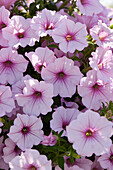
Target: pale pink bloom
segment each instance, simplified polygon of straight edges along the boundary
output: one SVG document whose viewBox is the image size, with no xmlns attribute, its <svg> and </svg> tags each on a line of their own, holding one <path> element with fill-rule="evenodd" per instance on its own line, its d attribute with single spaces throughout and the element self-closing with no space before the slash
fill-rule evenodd
<svg viewBox="0 0 113 170">
<path fill-rule="evenodd" d="M 9 46 L 13 47 L 18 48 L 19 45 L 23 47 L 28 46 L 26 45 L 32 46 L 34 45 L 36 40 L 35 38 L 35 34 L 33 30 L 31 28 L 31 19 L 25 19 L 24 17 L 15 15 L 11 18 L 11 22 L 7 27 L 3 29 L 3 36 L 7 41 L 8 39 L 8 42 Z"/>
<path fill-rule="evenodd" d="M 99 20 L 98 25 L 96 25 L 92 28 L 90 29 L 90 33 L 92 37 L 96 42 L 98 46 L 104 45 L 108 46 L 113 47 L 113 30 L 108 27 L 107 26 L 104 22 L 103 24 L 101 20 Z"/>
<path fill-rule="evenodd" d="M 58 131 L 59 134 L 62 130 L 64 130 L 62 136 L 67 136 L 67 133 L 66 128 L 70 123 L 72 120 L 76 119 L 79 113 L 78 109 L 74 108 L 75 109 L 67 109 L 69 108 L 65 109 L 65 108 L 61 106 L 62 107 L 58 107 L 55 112 L 54 112 L 52 116 L 52 120 L 50 122 L 50 127 L 53 129 L 51 130 Z"/>
<path fill-rule="evenodd" d="M 3 38 L 3 36 L 2 32 L 4 28 L 8 26 L 11 21 L 10 20 L 9 15 L 10 17 L 10 12 L 6 9 L 5 8 L 3 5 L 0 9 L 0 45 L 3 46 L 8 47 L 8 41 L 7 40 Z"/>
<path fill-rule="evenodd" d="M 87 108 L 97 110 L 102 106 L 102 102 L 108 102 L 108 104 L 110 100 L 113 100 L 113 84 L 109 82 L 104 83 L 104 82 L 98 80 L 97 78 L 96 71 L 92 70 L 87 72 L 87 77 L 83 77 L 80 82 L 80 85 L 78 87 L 78 92 L 81 97 L 82 97 L 82 101 L 83 105 L 85 105 Z"/>
<path fill-rule="evenodd" d="M 4 146 L 3 141 L 3 137 L 4 136 L 0 137 L 0 169 L 6 170 L 10 169 L 9 168 L 8 164 L 4 162 L 3 155 L 3 150 Z"/>
<path fill-rule="evenodd" d="M 5 6 L 6 9 L 7 7 L 7 9 L 17 1 L 15 0 L 0 0 L 0 6 Z"/>
<path fill-rule="evenodd" d="M 14 99 L 12 98 L 12 94 L 11 90 L 9 86 L 0 85 L 0 117 L 6 115 L 10 112 L 12 111 L 15 106 Z"/>
<path fill-rule="evenodd" d="M 112 142 L 110 138 L 111 137 L 113 133 L 113 129 L 112 127 L 113 123 L 107 120 L 105 117 L 101 116 L 96 112 L 89 110 L 88 110 L 84 113 L 80 113 L 77 118 L 77 119 L 72 121 L 67 128 L 67 134 L 69 142 L 73 143 L 73 148 L 76 149 L 77 153 L 83 156 L 90 156 L 94 153 L 98 156 L 103 154 L 109 152 Z"/>
<path fill-rule="evenodd" d="M 36 52 L 32 52 L 26 53 L 24 54 L 28 57 L 36 71 L 40 73 L 41 73 L 42 68 L 45 67 L 51 63 L 52 63 L 54 62 L 56 58 L 53 51 L 51 50 L 47 47 L 43 48 L 44 47 L 39 47 L 34 51 Z"/>
<path fill-rule="evenodd" d="M 81 168 L 76 165 L 74 165 L 70 167 L 68 167 L 68 166 L 65 162 L 64 165 L 64 169 L 67 170 L 85 170 Z M 55 170 L 61 170 L 61 169 L 58 165 L 57 167 L 56 165 Z"/>
<path fill-rule="evenodd" d="M 113 78 L 113 58 L 112 51 L 108 49 L 110 48 L 108 47 L 101 46 L 97 48 L 96 51 L 97 52 L 93 52 L 90 54 L 94 57 L 88 59 L 91 61 L 89 63 L 92 69 L 96 71 L 97 73 L 97 79 L 101 80 L 105 82 L 110 81 L 110 78 Z"/>
<path fill-rule="evenodd" d="M 99 20 L 100 20 L 108 26 L 110 26 L 110 19 L 109 21 L 110 17 L 109 14 L 109 10 L 113 8 L 106 8 L 105 6 L 101 6 L 103 7 L 103 9 L 98 15 L 97 13 L 98 19 Z"/>
<path fill-rule="evenodd" d="M 9 165 L 11 169 L 12 170 L 34 170 L 32 169 L 37 170 L 52 170 L 51 161 L 51 160 L 48 161 L 46 156 L 44 155 L 40 155 L 38 151 L 36 150 L 31 149 L 27 149 L 24 153 L 23 151 L 20 156 L 16 156 L 9 164 Z"/>
<path fill-rule="evenodd" d="M 44 140 L 40 143 L 47 146 L 49 145 L 50 146 L 54 146 L 55 145 L 57 141 L 56 142 L 56 137 L 52 135 L 52 131 L 49 136 L 45 136 L 44 134 L 43 138 L 44 136 Z"/>
<path fill-rule="evenodd" d="M 9 163 L 13 158 L 21 153 L 20 147 L 19 149 L 18 146 L 15 144 L 17 143 L 15 143 L 9 138 L 8 137 L 5 141 L 5 147 L 3 149 L 3 158 L 6 163 Z"/>
<path fill-rule="evenodd" d="M 86 40 L 87 33 L 85 24 L 81 24 L 80 22 L 75 23 L 69 19 L 63 19 L 62 23 L 59 25 L 58 26 L 54 31 L 52 35 L 52 37 L 56 43 L 60 43 L 59 44 L 60 51 L 61 50 L 65 53 L 69 52 L 74 53 L 74 52 L 76 49 L 80 51 L 84 49 L 84 48 L 88 46 L 87 39 Z"/>
<path fill-rule="evenodd" d="M 26 86 L 23 90 L 23 94 L 19 94 L 15 95 L 19 106 L 23 106 L 23 111 L 27 114 L 32 115 L 39 116 L 40 113 L 45 115 L 46 114 L 51 111 L 52 111 L 51 105 L 53 104 L 53 99 L 52 101 L 53 93 L 53 85 L 51 84 L 45 83 L 47 82 L 42 81 L 38 82 L 40 81 L 34 79 L 31 79 L 23 81 L 25 82 Z"/>
<path fill-rule="evenodd" d="M 113 170 L 113 143 L 110 149 L 110 152 L 108 153 L 106 153 L 99 158 L 98 160 L 102 168 L 109 170 Z"/>
<path fill-rule="evenodd" d="M 79 22 L 86 25 L 87 32 L 89 33 L 89 30 L 94 26 L 98 24 L 98 16 L 96 15 L 89 16 L 85 15 L 79 15 L 76 13 L 73 14 L 76 16 L 76 22 Z"/>
<path fill-rule="evenodd" d="M 34 116 L 23 115 L 17 114 L 17 118 L 14 121 L 14 125 L 10 127 L 10 133 L 9 131 L 8 135 L 11 139 L 12 141 L 16 143 L 16 144 L 21 150 L 25 151 L 25 149 L 29 149 L 33 147 L 33 145 L 38 145 L 43 139 L 43 131 L 41 130 L 43 126 L 43 124 L 40 118 L 38 118 Z"/>
<path fill-rule="evenodd" d="M 14 84 L 12 86 L 12 91 L 13 97 L 15 100 L 15 95 L 18 94 L 22 94 L 23 92 L 24 87 L 26 86 L 24 80 L 28 80 L 33 78 L 32 77 L 28 75 L 27 75 L 23 77 L 22 78 L 22 79 L 18 81 Z"/>
<path fill-rule="evenodd" d="M 98 163 L 98 158 L 100 157 L 95 156 L 95 159 L 91 167 L 91 170 L 104 170 L 100 165 L 99 161 Z"/>
<path fill-rule="evenodd" d="M 58 94 L 62 97 L 72 97 L 72 96 L 76 91 L 76 85 L 78 85 L 80 80 L 82 77 L 83 76 L 81 72 L 80 71 L 78 66 L 74 66 L 74 62 L 70 59 L 69 59 L 64 56 L 64 57 L 56 59 L 54 63 L 49 64 L 47 67 L 42 69 L 41 75 L 44 80 L 49 83 L 52 83 L 53 85 L 53 90 L 54 96 L 57 96 Z"/>
<path fill-rule="evenodd" d="M 79 167 L 84 169 L 85 170 L 91 170 L 92 161 L 88 160 L 90 159 L 85 159 L 85 157 L 81 157 L 80 159 L 75 159 L 75 161 L 76 162 L 72 163 L 69 157 L 65 157 L 65 161 L 69 168 L 70 167 L 71 167 L 75 165 L 79 166 Z"/>
<path fill-rule="evenodd" d="M 25 72 L 27 68 L 28 62 L 22 55 L 18 55 L 17 51 L 14 51 L 10 48 L 4 48 L 0 50 L 0 83 L 3 84 L 8 84 L 8 83 L 12 85 L 13 84 L 19 80 L 23 77 L 23 72 Z"/>
<path fill-rule="evenodd" d="M 76 4 L 79 9 L 81 13 L 86 14 L 88 16 L 92 16 L 93 14 L 97 14 L 101 12 L 103 8 L 102 7 L 101 2 L 100 4 L 99 0 L 75 0 L 77 1 Z"/>
<path fill-rule="evenodd" d="M 54 29 L 58 27 L 60 21 L 64 18 L 66 18 L 66 16 L 63 16 L 59 14 L 54 11 L 49 10 L 45 9 L 43 9 L 39 14 L 38 12 L 37 16 L 34 16 L 32 20 L 32 29 L 34 29 L 36 31 L 37 37 L 38 35 L 42 37 L 48 35 L 46 34 L 52 35 L 52 34 L 54 30 Z"/>
</svg>

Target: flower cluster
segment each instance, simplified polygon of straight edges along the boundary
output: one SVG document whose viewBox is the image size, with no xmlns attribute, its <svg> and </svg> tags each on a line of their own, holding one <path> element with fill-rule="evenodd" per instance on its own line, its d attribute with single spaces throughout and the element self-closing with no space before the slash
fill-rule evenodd
<svg viewBox="0 0 113 170">
<path fill-rule="evenodd" d="M 94 169 L 105 170 L 113 170 L 113 24 L 113 9 L 109 9 L 103 6 L 99 0 L 75 0 L 68 1 L 50 0 L 46 1 L 26 0 L 1 0 L 0 3 L 0 169 L 23 170 L 25 169 L 30 170 L 90 170 Z"/>
</svg>

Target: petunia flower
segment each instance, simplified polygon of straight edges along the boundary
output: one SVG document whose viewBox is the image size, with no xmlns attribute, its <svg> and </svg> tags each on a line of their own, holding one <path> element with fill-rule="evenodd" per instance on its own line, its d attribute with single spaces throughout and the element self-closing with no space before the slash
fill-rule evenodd
<svg viewBox="0 0 113 170">
<path fill-rule="evenodd" d="M 23 72 L 25 72 L 27 68 L 28 62 L 22 55 L 18 55 L 17 51 L 14 51 L 10 48 L 4 48 L 0 50 L 0 83 L 3 84 L 8 84 L 8 83 L 12 85 L 13 84 L 19 80 L 23 77 Z"/>
<path fill-rule="evenodd" d="M 59 134 L 62 130 L 64 130 L 62 136 L 67 136 L 67 133 L 66 128 L 70 123 L 71 121 L 76 119 L 79 113 L 78 109 L 75 108 L 71 109 L 73 108 L 69 109 L 65 109 L 65 108 L 61 106 L 62 107 L 58 107 L 55 112 L 54 112 L 52 116 L 52 120 L 50 122 L 50 127 L 53 129 L 51 130 L 58 131 Z"/>
<path fill-rule="evenodd" d="M 41 120 L 41 119 L 34 116 L 30 116 L 26 115 L 17 114 L 17 118 L 14 121 L 14 125 L 10 127 L 10 133 L 9 131 L 8 135 L 12 141 L 16 143 L 16 144 L 21 150 L 25 151 L 25 149 L 29 149 L 33 147 L 33 145 L 38 145 L 43 139 L 43 132 L 42 130 L 43 124 Z"/>
<path fill-rule="evenodd" d="M 96 71 L 97 73 L 97 79 L 101 80 L 105 82 L 110 81 L 110 77 L 111 78 L 113 79 L 113 58 L 112 51 L 108 49 L 110 48 L 108 47 L 101 46 L 97 48 L 96 51 L 97 52 L 93 52 L 90 54 L 94 57 L 90 58 L 89 59 L 90 62 L 89 63 L 92 69 Z"/>
<path fill-rule="evenodd" d="M 9 138 L 8 137 L 5 141 L 5 147 L 3 149 L 3 158 L 6 163 L 9 163 L 13 158 L 21 153 L 21 149 L 15 144 L 17 143 L 15 143 Z"/>
<path fill-rule="evenodd" d="M 49 63 L 53 63 L 54 62 L 56 58 L 53 51 L 51 50 L 47 47 L 43 48 L 44 47 L 39 47 L 34 51 L 36 52 L 32 52 L 26 53 L 24 54 L 28 57 L 36 71 L 40 73 L 41 73 L 42 68 L 47 66 Z"/>
<path fill-rule="evenodd" d="M 51 105 L 53 104 L 53 99 L 52 101 L 53 93 L 53 85 L 45 82 L 43 81 L 39 81 L 34 79 L 24 80 L 26 86 L 23 90 L 23 94 L 17 94 L 15 95 L 17 102 L 19 106 L 23 106 L 23 112 L 29 115 L 33 115 L 38 116 L 40 115 L 40 113 L 44 114 L 44 115 L 51 111 L 52 111 Z"/>
<path fill-rule="evenodd" d="M 10 163 L 9 161 L 9 166 L 11 169 L 12 170 L 21 170 L 19 169 L 24 170 L 24 169 L 31 170 L 38 170 L 36 169 L 45 170 L 52 170 L 51 161 L 51 160 L 48 161 L 46 156 L 44 155 L 40 155 L 38 151 L 34 149 L 28 149 L 24 152 L 22 152 L 20 156 L 16 156 Z"/>
<path fill-rule="evenodd" d="M 100 156 L 98 160 L 99 164 L 100 162 L 101 167 L 108 170 L 112 170 L 113 168 L 113 145 L 112 145 L 109 152 L 104 154 L 105 155 Z"/>
<path fill-rule="evenodd" d="M 87 72 L 87 77 L 83 77 L 80 82 L 80 85 L 78 85 L 78 92 L 81 97 L 82 97 L 82 101 L 83 105 L 85 105 L 88 109 L 92 109 L 97 110 L 102 106 L 102 101 L 103 103 L 108 102 L 108 104 L 110 100 L 113 100 L 113 81 L 112 83 L 108 82 L 104 83 L 103 81 L 97 79 L 97 75 L 95 70 L 91 70 Z"/>
<path fill-rule="evenodd" d="M 86 40 L 87 33 L 85 24 L 80 24 L 82 23 L 78 22 L 75 24 L 72 20 L 68 19 L 63 19 L 61 24 L 59 25 L 58 26 L 54 31 L 52 35 L 52 37 L 56 43 L 60 43 L 59 44 L 60 51 L 61 50 L 65 53 L 69 52 L 73 54 L 76 49 L 80 51 L 84 49 L 84 48 L 88 46 L 87 39 Z"/>
<path fill-rule="evenodd" d="M 35 45 L 35 42 L 36 40 L 34 31 L 31 28 L 31 19 L 25 19 L 24 17 L 15 15 L 11 18 L 11 22 L 7 27 L 3 29 L 3 36 L 7 41 L 8 39 L 8 42 L 9 46 L 13 47 L 18 48 L 19 45 L 23 47 L 27 46 L 27 45 L 31 46 Z"/>
<path fill-rule="evenodd" d="M 80 80 L 82 77 L 82 73 L 80 71 L 78 66 L 74 66 L 74 62 L 70 59 L 69 59 L 64 56 L 64 57 L 56 59 L 54 63 L 49 64 L 47 67 L 42 69 L 41 74 L 42 78 L 48 83 L 52 83 L 53 85 L 53 90 L 54 96 L 57 96 L 58 94 L 62 97 L 71 97 L 76 91 L 76 85 L 78 85 Z"/>
<path fill-rule="evenodd" d="M 77 119 L 72 121 L 67 128 L 67 135 L 69 142 L 73 143 L 73 148 L 76 149 L 77 153 L 83 156 L 91 156 L 94 152 L 96 156 L 102 155 L 105 153 L 109 152 L 112 142 L 110 138 L 111 137 L 113 133 L 112 122 L 108 121 L 104 116 L 99 117 L 101 116 L 96 112 L 89 110 L 88 110 L 84 113 L 80 113 L 77 118 Z"/>
</svg>

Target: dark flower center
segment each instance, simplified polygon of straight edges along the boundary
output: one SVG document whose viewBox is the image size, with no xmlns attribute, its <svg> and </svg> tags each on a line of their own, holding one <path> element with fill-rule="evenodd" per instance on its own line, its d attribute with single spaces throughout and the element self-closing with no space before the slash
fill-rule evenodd
<svg viewBox="0 0 113 170">
<path fill-rule="evenodd" d="M 6 27 L 6 24 L 2 23 L 0 23 L 0 30 Z"/>
<path fill-rule="evenodd" d="M 88 129 L 85 133 L 85 134 L 87 137 L 91 137 L 93 135 L 93 131 L 89 130 Z"/>
<path fill-rule="evenodd" d="M 34 95 L 36 98 L 40 98 L 42 94 L 41 92 L 37 91 L 34 93 Z"/>
<path fill-rule="evenodd" d="M 96 90 L 99 89 L 99 85 L 97 84 L 96 83 L 93 87 L 95 91 Z"/>
<path fill-rule="evenodd" d="M 51 24 L 45 24 L 45 29 L 48 30 L 52 30 L 53 28 L 53 23 L 49 23 Z"/>
<path fill-rule="evenodd" d="M 28 170 L 37 170 L 37 168 L 33 165 L 31 165 Z"/>
<path fill-rule="evenodd" d="M 67 41 L 70 41 L 74 38 L 70 35 L 67 35 L 66 38 Z"/>
<path fill-rule="evenodd" d="M 63 122 L 62 128 L 65 130 L 66 130 L 66 125 L 67 127 L 69 123 L 67 122 Z"/>
<path fill-rule="evenodd" d="M 5 66 L 7 67 L 11 67 L 12 63 L 10 60 L 8 60 L 4 62 Z"/>
<path fill-rule="evenodd" d="M 24 32 L 20 33 L 17 33 L 17 36 L 19 39 L 24 38 Z"/>
<path fill-rule="evenodd" d="M 64 78 L 65 74 L 63 72 L 59 72 L 58 74 L 58 78 L 62 78 L 60 79 Z"/>
<path fill-rule="evenodd" d="M 23 134 L 27 134 L 29 131 L 29 127 L 23 127 L 22 132 Z"/>
<path fill-rule="evenodd" d="M 43 65 L 40 65 L 39 68 L 40 73 L 43 67 Z"/>
<path fill-rule="evenodd" d="M 113 155 L 111 155 L 109 159 L 112 163 L 113 161 Z"/>
</svg>

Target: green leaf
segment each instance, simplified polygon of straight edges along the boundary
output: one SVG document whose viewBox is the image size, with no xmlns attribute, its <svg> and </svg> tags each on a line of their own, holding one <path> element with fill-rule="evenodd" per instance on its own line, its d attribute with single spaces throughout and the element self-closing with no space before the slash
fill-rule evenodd
<svg viewBox="0 0 113 170">
<path fill-rule="evenodd" d="M 64 170 L 64 158 L 60 156 L 58 156 L 57 159 L 58 164 L 61 169 Z"/>
<path fill-rule="evenodd" d="M 55 48 L 59 49 L 59 48 L 56 44 L 52 44 L 47 46 L 50 48 Z"/>
</svg>

